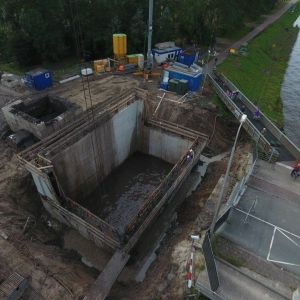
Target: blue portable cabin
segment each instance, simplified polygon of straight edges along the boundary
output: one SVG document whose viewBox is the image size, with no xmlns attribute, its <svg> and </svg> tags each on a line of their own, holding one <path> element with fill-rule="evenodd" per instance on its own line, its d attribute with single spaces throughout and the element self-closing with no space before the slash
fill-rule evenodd
<svg viewBox="0 0 300 300">
<path fill-rule="evenodd" d="M 178 62 L 179 62 L 188 66 L 191 66 L 195 61 L 196 57 L 196 53 L 192 54 L 186 53 L 185 52 L 181 52 L 178 57 Z"/>
<path fill-rule="evenodd" d="M 192 91 L 197 91 L 200 89 L 203 77 L 203 75 L 202 68 L 199 66 L 194 64 L 189 67 L 183 64 L 179 63 L 175 63 L 164 69 L 169 72 L 169 79 L 173 79 L 182 80 L 180 79 L 188 80 L 189 90 Z"/>
<path fill-rule="evenodd" d="M 167 61 L 167 59 L 176 60 L 177 60 L 179 55 L 182 51 L 182 48 L 174 46 L 175 47 L 170 47 L 163 49 L 155 49 L 157 48 L 152 49 L 152 53 L 153 57 L 158 64 L 161 64 Z"/>
<path fill-rule="evenodd" d="M 53 84 L 53 78 L 52 74 L 49 70 L 43 69 L 36 69 L 25 73 L 24 78 L 24 82 L 27 87 L 36 89 L 37 91 L 43 90 L 52 86 Z"/>
</svg>

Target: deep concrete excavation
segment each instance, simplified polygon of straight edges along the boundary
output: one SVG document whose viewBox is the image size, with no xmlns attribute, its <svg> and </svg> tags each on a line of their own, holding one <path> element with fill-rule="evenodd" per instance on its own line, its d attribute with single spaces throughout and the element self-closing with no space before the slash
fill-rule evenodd
<svg viewBox="0 0 300 300">
<path fill-rule="evenodd" d="M 60 97 L 52 96 L 46 94 L 44 95 L 38 95 L 24 99 L 20 99 L 15 101 L 2 109 L 4 115 L 7 122 L 11 129 L 15 132 L 19 130 L 26 130 L 32 133 L 36 138 L 41 139 L 46 137 L 56 130 L 61 128 L 68 122 L 74 120 L 79 113 L 82 112 L 82 108 L 78 105 Z"/>
<path fill-rule="evenodd" d="M 116 251 L 91 290 L 90 300 L 97 294 L 100 298 L 105 296 L 129 258 L 130 252 L 147 228 L 162 211 L 163 207 L 170 201 L 198 161 L 201 153 L 207 143 L 208 137 L 198 132 L 161 120 L 150 119 L 146 112 L 147 93 L 139 89 L 122 94 L 118 98 L 112 97 L 81 114 L 76 120 L 39 143 L 21 153 L 19 159 L 31 173 L 45 208 L 57 219 L 63 223 L 78 230 L 84 237 L 91 240 L 99 247 L 104 247 Z"/>
</svg>

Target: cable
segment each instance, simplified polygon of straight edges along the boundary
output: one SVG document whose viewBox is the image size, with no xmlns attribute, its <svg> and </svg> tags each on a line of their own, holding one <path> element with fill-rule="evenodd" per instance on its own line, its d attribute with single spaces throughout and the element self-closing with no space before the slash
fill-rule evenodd
<svg viewBox="0 0 300 300">
<path fill-rule="evenodd" d="M 75 41 L 77 49 L 77 54 L 80 58 L 81 53 L 84 54 L 84 42 L 81 24 L 79 17 L 78 1 L 74 0 L 72 4 L 72 0 L 69 0 L 73 28 Z M 92 113 L 92 118 L 90 118 L 88 110 L 88 103 L 86 91 L 85 80 L 81 73 L 81 79 L 83 90 L 86 109 L 86 115 L 88 123 L 92 124 L 95 132 L 96 128 L 95 117 L 94 113 L 93 104 L 88 75 L 87 76 L 87 87 L 90 104 L 90 109 Z M 91 134 L 91 140 L 92 148 L 94 159 L 96 170 L 96 178 L 99 185 L 102 182 L 103 189 L 104 187 L 102 179 L 100 175 L 101 167 L 101 161 L 99 156 L 101 155 L 101 150 L 98 143 L 97 138 L 96 131 L 95 134 L 95 140 L 97 149 L 95 149 L 94 139 L 93 138 L 93 134 Z M 80 69 L 82 70 L 83 65 L 80 60 Z M 75 23 L 75 16 L 76 14 L 77 19 Z M 96 154 L 96 150 L 98 151 L 99 155 Z M 83 67 L 87 70 L 86 66 Z M 73 4 L 74 2 L 74 8 Z"/>
</svg>

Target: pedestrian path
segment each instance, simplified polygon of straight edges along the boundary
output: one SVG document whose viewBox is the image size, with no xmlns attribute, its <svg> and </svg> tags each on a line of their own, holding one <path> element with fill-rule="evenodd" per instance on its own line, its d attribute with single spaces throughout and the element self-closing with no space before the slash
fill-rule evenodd
<svg viewBox="0 0 300 300">
<path fill-rule="evenodd" d="M 212 80 L 215 88 L 221 90 L 222 90 L 222 95 L 219 94 L 220 98 L 235 115 L 238 119 L 242 113 L 247 115 L 248 119 L 251 123 L 254 129 L 256 129 L 252 137 L 258 141 L 260 139 L 266 139 L 272 148 L 276 150 L 278 154 L 278 161 L 294 161 L 300 158 L 300 150 L 268 119 L 265 116 L 261 111 L 260 114 L 261 118 L 255 119 L 253 109 L 256 106 L 248 99 L 243 95 L 241 91 L 236 88 L 229 80 L 222 75 L 215 72 L 209 76 L 210 80 Z M 293 151 L 290 151 L 292 147 Z M 233 110 L 232 108 L 236 108 Z"/>
</svg>

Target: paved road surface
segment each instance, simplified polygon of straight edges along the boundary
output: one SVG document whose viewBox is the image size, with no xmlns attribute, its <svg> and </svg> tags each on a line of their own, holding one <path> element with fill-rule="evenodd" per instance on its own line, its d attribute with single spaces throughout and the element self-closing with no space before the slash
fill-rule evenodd
<svg viewBox="0 0 300 300">
<path fill-rule="evenodd" d="M 300 274 L 300 180 L 295 180 L 290 177 L 290 169 L 275 164 L 275 169 L 269 164 L 263 161 L 259 161 L 256 173 L 251 178 L 248 184 L 246 191 L 241 198 L 237 207 L 233 209 L 227 221 L 221 227 L 219 233 L 224 237 L 245 248 L 267 260 L 275 262 L 299 276 Z"/>
<path fill-rule="evenodd" d="M 236 300 L 259 300 L 257 299 L 266 300 L 278 300 L 289 299 L 289 297 L 284 297 L 276 293 L 268 288 L 262 283 L 268 280 L 260 276 L 255 280 L 234 268 L 222 262 L 217 260 L 216 263 L 220 281 L 220 287 L 217 292 L 221 299 Z M 204 286 L 208 287 L 208 283 L 207 278 L 206 271 L 201 273 L 198 279 Z M 284 293 L 288 293 L 286 290 Z"/>
</svg>

